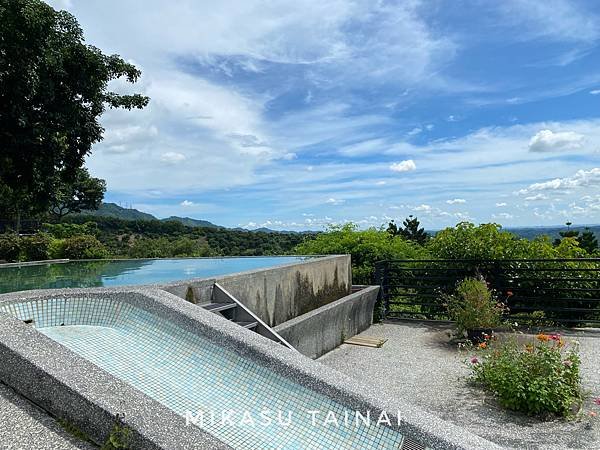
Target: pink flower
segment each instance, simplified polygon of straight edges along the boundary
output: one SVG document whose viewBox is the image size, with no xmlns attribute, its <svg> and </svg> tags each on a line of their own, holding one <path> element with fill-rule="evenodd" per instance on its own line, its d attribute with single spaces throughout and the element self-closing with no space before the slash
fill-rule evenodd
<svg viewBox="0 0 600 450">
<path fill-rule="evenodd" d="M 594 401 L 594 405 L 595 404 L 599 406 L 600 406 L 600 397 L 595 399 L 594 399 L 593 403 Z"/>
<path fill-rule="evenodd" d="M 471 361 L 472 364 L 477 364 L 479 361 L 477 357 L 472 357 L 470 361 Z"/>
<path fill-rule="evenodd" d="M 572 361 L 568 360 L 565 360 L 564 362 L 563 360 L 563 364 L 567 367 L 572 367 Z"/>
<path fill-rule="evenodd" d="M 550 335 L 550 339 L 556 341 L 560 341 L 561 337 L 560 338 L 560 334 L 556 333 Z"/>
</svg>

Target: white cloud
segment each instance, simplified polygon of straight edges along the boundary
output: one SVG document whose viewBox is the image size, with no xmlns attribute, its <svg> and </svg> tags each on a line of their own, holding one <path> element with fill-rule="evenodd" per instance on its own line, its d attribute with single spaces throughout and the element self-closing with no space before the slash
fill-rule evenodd
<svg viewBox="0 0 600 450">
<path fill-rule="evenodd" d="M 416 170 L 416 166 L 415 162 L 411 159 L 410 160 L 406 160 L 399 162 L 393 163 L 389 166 L 390 170 L 394 171 L 395 172 L 405 172 L 412 171 Z"/>
<path fill-rule="evenodd" d="M 527 38 L 534 39 L 542 38 L 568 42 L 592 42 L 598 39 L 600 35 L 600 29 L 597 17 L 575 2 L 568 0 L 546 0 L 542 2 L 536 2 L 528 0 L 505 0 L 496 4 L 505 15 L 509 23 L 515 26 L 518 32 L 513 34 L 514 38 L 521 39 Z"/>
<path fill-rule="evenodd" d="M 528 188 L 519 190 L 517 194 L 526 195 L 532 192 L 547 191 L 564 191 L 570 189 L 589 186 L 600 186 L 600 168 L 594 168 L 590 170 L 578 170 L 573 177 L 559 178 L 544 182 L 531 184 Z"/>
<path fill-rule="evenodd" d="M 181 202 L 180 205 L 181 206 L 185 208 L 188 208 L 194 206 L 195 204 L 194 202 L 187 200 L 185 200 Z"/>
<path fill-rule="evenodd" d="M 430 205 L 424 204 L 422 204 L 414 208 L 414 211 L 421 212 L 429 212 L 433 209 L 432 208 Z"/>
<path fill-rule="evenodd" d="M 458 204 L 465 204 L 467 200 L 459 198 L 454 198 L 456 199 L 447 200 L 446 203 L 451 205 Z"/>
<path fill-rule="evenodd" d="M 600 94 L 600 89 L 593 89 L 595 90 L 591 90 L 589 93 L 592 95 L 596 95 Z"/>
<path fill-rule="evenodd" d="M 538 132 L 532 137 L 529 143 L 529 151 L 534 152 L 555 152 L 581 149 L 584 145 L 585 141 L 585 137 L 581 134 L 570 131 L 560 132 L 553 132 L 550 130 L 546 129 Z"/>
<path fill-rule="evenodd" d="M 497 207 L 506 207 L 507 205 L 507 203 L 505 202 L 499 202 L 494 205 Z"/>
<path fill-rule="evenodd" d="M 509 219 L 513 219 L 514 217 L 512 214 L 508 213 L 499 213 L 497 214 L 493 214 L 492 217 L 494 219 L 505 219 L 505 220 Z"/>
<path fill-rule="evenodd" d="M 538 194 L 531 196 L 525 197 L 525 200 L 528 201 L 534 201 L 547 200 L 547 196 L 541 193 L 538 193 Z"/>
<path fill-rule="evenodd" d="M 423 129 L 419 127 L 416 127 L 414 128 L 408 132 L 407 131 L 407 136 L 414 136 L 419 134 L 422 133 Z"/>
<path fill-rule="evenodd" d="M 174 164 L 182 162 L 186 160 L 186 156 L 184 154 L 176 152 L 166 152 L 161 155 L 160 160 L 165 163 L 170 164 Z"/>
<path fill-rule="evenodd" d="M 346 202 L 345 201 L 344 199 L 331 198 L 328 198 L 325 203 L 327 204 L 334 205 L 340 205 Z"/>
</svg>

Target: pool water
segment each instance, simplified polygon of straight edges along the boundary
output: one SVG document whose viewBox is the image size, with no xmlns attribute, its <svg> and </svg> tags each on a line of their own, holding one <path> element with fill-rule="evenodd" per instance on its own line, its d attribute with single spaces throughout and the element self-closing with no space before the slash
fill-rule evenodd
<svg viewBox="0 0 600 450">
<path fill-rule="evenodd" d="M 256 269 L 265 268 L 302 261 L 307 257 L 283 257 L 196 258 L 172 259 L 107 260 L 87 261 L 73 261 L 65 263 L 54 263 L 6 267 L 0 267 L 0 294 L 24 290 L 54 288 L 76 288 L 151 284 L 156 283 L 165 283 L 188 279 L 216 276 Z"/>
<path fill-rule="evenodd" d="M 356 424 L 352 419 L 354 412 L 349 412 L 351 419 L 347 425 L 343 420 L 345 407 L 331 399 L 302 386 L 231 350 L 215 344 L 202 336 L 192 333 L 153 313 L 113 298 L 94 299 L 74 299 L 54 299 L 5 305 L 0 305 L 0 310 L 23 320 L 31 319 L 39 331 L 115 376 L 123 380 L 183 417 L 188 411 L 195 415 L 201 410 L 205 415 L 205 422 L 196 425 L 233 447 L 239 449 L 398 449 L 402 443 L 403 435 L 385 426 Z M 332 411 L 339 424 L 324 424 L 325 415 Z M 223 414 L 233 410 L 229 417 L 230 421 L 222 421 Z M 319 411 L 315 425 L 310 411 Z M 263 419 L 261 413 L 273 419 L 269 425 Z M 217 420 L 208 420 L 211 412 Z"/>
</svg>

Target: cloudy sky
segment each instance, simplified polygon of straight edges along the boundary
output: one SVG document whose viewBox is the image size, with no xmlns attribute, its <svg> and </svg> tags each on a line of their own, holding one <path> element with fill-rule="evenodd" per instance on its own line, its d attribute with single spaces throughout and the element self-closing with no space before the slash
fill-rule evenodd
<svg viewBox="0 0 600 450">
<path fill-rule="evenodd" d="M 88 42 L 108 53 L 117 53 L 139 66 L 144 75 L 134 88 L 152 97 L 150 105 L 143 111 L 109 111 L 102 119 L 107 132 L 87 162 L 93 174 L 108 181 L 107 201 L 127 204 L 160 217 L 176 215 L 205 219 L 221 225 L 283 229 L 321 229 L 325 224 L 351 221 L 371 227 L 415 213 L 428 228 L 439 228 L 465 220 L 500 223 L 505 226 L 600 223 L 600 4 L 593 0 L 507 0 L 492 2 L 485 0 L 428 1 L 324 0 L 263 1 L 53 0 L 52 6 L 68 9 L 79 19 Z M 123 83 L 115 83 L 114 90 L 132 90 Z"/>
</svg>

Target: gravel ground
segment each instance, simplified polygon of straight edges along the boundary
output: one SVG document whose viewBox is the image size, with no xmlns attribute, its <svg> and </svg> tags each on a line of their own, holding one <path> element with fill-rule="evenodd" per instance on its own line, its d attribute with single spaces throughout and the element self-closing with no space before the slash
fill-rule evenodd
<svg viewBox="0 0 600 450">
<path fill-rule="evenodd" d="M 75 450 L 90 450 L 95 448 L 66 433 L 53 418 L 5 385 L 0 383 L 0 448 L 4 450 L 12 449 Z"/>
<path fill-rule="evenodd" d="M 527 449 L 600 449 L 600 416 L 589 427 L 590 421 L 587 415 L 572 421 L 557 420 L 544 422 L 538 419 L 503 411 L 492 398 L 468 381 L 469 370 L 464 363 L 465 356 L 458 353 L 455 345 L 449 345 L 450 325 L 407 322 L 391 322 L 372 326 L 360 335 L 389 339 L 382 348 L 370 348 L 344 344 L 319 359 L 319 361 L 348 375 L 369 383 L 377 383 L 386 395 L 400 397 L 476 434 L 508 448 Z M 600 396 L 600 330 L 581 332 L 563 332 L 570 339 L 577 339 L 580 343 L 582 363 L 581 368 L 584 388 L 589 394 L 583 410 L 588 411 L 594 408 L 591 398 Z"/>
</svg>

